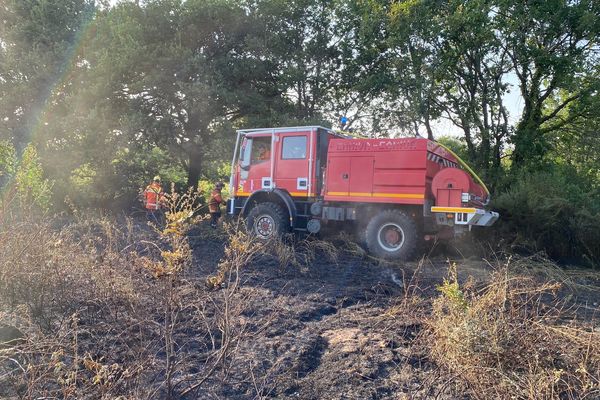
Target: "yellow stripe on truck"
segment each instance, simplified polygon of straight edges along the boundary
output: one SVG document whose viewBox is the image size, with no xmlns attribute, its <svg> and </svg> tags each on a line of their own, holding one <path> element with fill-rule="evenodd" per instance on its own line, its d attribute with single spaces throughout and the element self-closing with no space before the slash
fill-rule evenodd
<svg viewBox="0 0 600 400">
<path fill-rule="evenodd" d="M 451 207 L 443 207 L 433 206 L 431 209 L 432 212 L 437 212 L 458 213 L 474 213 L 478 210 L 475 208 Z"/>
<path fill-rule="evenodd" d="M 309 196 L 308 192 L 290 192 L 290 195 L 294 197 L 307 197 Z M 252 193 L 248 192 L 243 192 L 239 191 L 237 192 L 236 192 L 235 196 L 240 197 L 246 197 L 252 195 Z"/>
<path fill-rule="evenodd" d="M 348 197 L 366 197 L 389 198 L 401 198 L 420 199 L 424 199 L 424 194 L 405 194 L 383 193 L 375 193 L 353 192 L 327 192 L 327 196 Z"/>
<path fill-rule="evenodd" d="M 347 197 L 348 196 L 348 192 L 328 192 L 327 195 L 334 196 L 343 196 Z"/>
</svg>

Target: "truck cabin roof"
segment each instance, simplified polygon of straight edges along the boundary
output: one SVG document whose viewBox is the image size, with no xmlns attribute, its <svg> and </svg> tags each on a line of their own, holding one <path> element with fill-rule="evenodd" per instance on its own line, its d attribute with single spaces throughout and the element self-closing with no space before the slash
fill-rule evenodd
<svg viewBox="0 0 600 400">
<path fill-rule="evenodd" d="M 350 137 L 336 132 L 331 129 L 320 126 L 297 126 L 295 127 L 264 128 L 243 129 L 237 130 L 237 133 L 246 136 L 260 136 L 264 135 L 294 132 L 311 130 L 322 130 L 341 138 L 352 138 Z"/>
</svg>

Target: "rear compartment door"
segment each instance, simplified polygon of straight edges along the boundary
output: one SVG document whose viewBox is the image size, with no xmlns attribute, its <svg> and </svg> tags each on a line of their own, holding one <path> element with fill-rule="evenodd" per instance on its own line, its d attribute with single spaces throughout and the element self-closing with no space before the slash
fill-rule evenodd
<svg viewBox="0 0 600 400">
<path fill-rule="evenodd" d="M 371 196 L 373 188 L 373 175 L 374 157 L 355 157 L 351 159 L 349 186 L 349 195 L 351 196 L 362 197 Z"/>
<path fill-rule="evenodd" d="M 348 196 L 349 191 L 351 159 L 348 157 L 331 157 L 328 161 L 326 187 L 327 192 L 326 194 L 330 196 Z"/>
</svg>

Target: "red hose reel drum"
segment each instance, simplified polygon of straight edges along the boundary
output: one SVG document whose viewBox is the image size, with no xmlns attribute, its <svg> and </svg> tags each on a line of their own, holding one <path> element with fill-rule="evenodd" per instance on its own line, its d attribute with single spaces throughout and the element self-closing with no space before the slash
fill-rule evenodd
<svg viewBox="0 0 600 400">
<path fill-rule="evenodd" d="M 456 168 L 444 168 L 437 173 L 433 178 L 431 186 L 432 192 L 436 200 L 436 206 L 456 207 L 460 207 L 464 205 L 462 195 L 464 193 L 468 193 L 480 199 L 481 203 L 485 195 L 483 189 L 473 181 L 472 177 L 464 170 Z"/>
</svg>

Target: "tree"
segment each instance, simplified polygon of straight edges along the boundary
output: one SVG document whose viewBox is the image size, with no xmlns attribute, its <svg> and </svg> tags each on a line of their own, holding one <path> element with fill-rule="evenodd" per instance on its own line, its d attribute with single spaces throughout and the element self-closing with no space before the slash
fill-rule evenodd
<svg viewBox="0 0 600 400">
<path fill-rule="evenodd" d="M 418 135 L 422 126 L 425 128 L 427 137 L 433 141 L 432 120 L 441 117 L 442 110 L 438 106 L 437 100 L 442 94 L 442 87 L 439 77 L 442 71 L 441 59 L 439 49 L 439 35 L 441 31 L 438 10 L 426 2 L 418 1 L 407 1 L 392 4 L 388 12 L 387 24 L 386 29 L 390 32 L 386 43 L 390 53 L 389 64 L 390 84 L 386 89 L 390 103 L 394 107 L 400 121 L 404 119 L 411 124 L 416 135 Z"/>
<path fill-rule="evenodd" d="M 376 39 L 382 49 L 386 72 L 381 96 L 397 115 L 397 121 L 404 126 L 412 125 L 414 133 L 423 127 L 429 138 L 433 138 L 432 122 L 442 117 L 447 118 L 463 131 L 470 161 L 496 178 L 500 173 L 504 146 L 509 140 L 514 144 L 513 165 L 519 167 L 526 163 L 540 163 L 548 149 L 550 135 L 580 117 L 573 109 L 568 118 L 562 118 L 562 110 L 577 99 L 593 96 L 598 87 L 599 80 L 597 63 L 599 4 L 590 0 L 568 2 L 559 0 L 523 2 L 496 0 L 454 0 L 446 2 L 411 0 L 391 3 L 383 0 L 358 3 L 364 30 L 377 32 L 367 40 Z M 504 103 L 513 75 L 518 81 L 518 87 L 524 103 L 520 121 L 513 127 Z M 553 100 L 561 90 L 570 94 L 558 102 Z"/>
<path fill-rule="evenodd" d="M 581 97 L 562 108 L 555 118 L 559 121 L 569 121 L 560 129 L 554 130 L 552 135 L 548 135 L 547 139 L 551 149 L 546 158 L 546 162 L 562 164 L 575 168 L 580 174 L 592 177 L 600 184 L 600 157 L 596 156 L 600 153 L 600 97 L 597 92 L 592 95 Z M 550 105 L 548 109 L 552 110 L 573 95 L 567 92 L 559 92 L 558 95 L 549 100 Z"/>
<path fill-rule="evenodd" d="M 574 1 L 556 0 L 519 2 L 505 0 L 497 2 L 495 9 L 498 33 L 503 46 L 511 60 L 512 70 L 518 78 L 520 92 L 524 103 L 522 115 L 516 127 L 512 140 L 514 144 L 513 161 L 515 167 L 521 167 L 527 164 L 539 164 L 548 150 L 548 135 L 561 129 L 579 117 L 578 113 L 570 113 L 566 119 L 560 117 L 562 110 L 578 99 L 589 95 L 598 89 L 599 79 L 597 67 L 597 53 L 600 30 L 600 4 L 593 0 L 580 0 Z M 552 99 L 562 90 L 571 94 L 557 102 Z"/>
<path fill-rule="evenodd" d="M 501 43 L 494 34 L 495 27 L 492 15 L 493 3 L 484 0 L 439 2 L 420 0 L 398 2 L 374 1 L 366 3 L 368 12 L 363 11 L 364 23 L 369 29 L 378 31 L 384 54 L 385 76 L 381 94 L 390 110 L 387 114 L 400 125 L 418 134 L 424 129 L 428 139 L 434 139 L 433 123 L 443 117 L 448 119 L 463 131 L 469 159 L 479 169 L 498 176 L 503 145 L 509 133 L 508 113 L 503 104 L 503 97 L 507 90 L 506 77 L 510 68 L 506 51 L 502 51 Z"/>
<path fill-rule="evenodd" d="M 188 185 L 196 185 L 208 152 L 224 140 L 230 144 L 234 135 L 224 136 L 232 122 L 261 112 L 266 104 L 275 103 L 282 97 L 279 91 L 273 89 L 273 64 L 265 57 L 264 46 L 257 45 L 266 37 L 255 15 L 249 15 L 240 3 L 231 1 L 174 1 L 151 1 L 142 6 L 130 3 L 117 6 L 107 18 L 102 34 L 111 39 L 108 45 L 111 57 L 103 61 L 112 65 L 102 67 L 119 86 L 112 95 L 112 102 L 123 105 L 120 119 L 129 137 L 168 149 L 188 170 Z"/>
<path fill-rule="evenodd" d="M 11 140 L 18 151 L 22 151 L 38 128 L 44 124 L 48 109 L 54 101 L 53 93 L 60 91 L 65 82 L 61 80 L 70 64 L 70 57 L 75 48 L 80 30 L 94 16 L 94 0 L 30 0 L 24 1 L 8 0 L 0 6 L 0 20 L 4 21 L 0 26 L 0 129 L 5 139 Z"/>
</svg>

